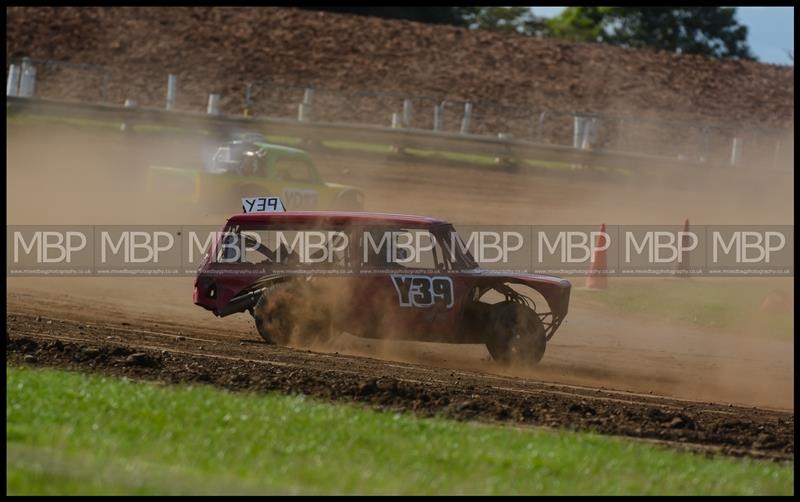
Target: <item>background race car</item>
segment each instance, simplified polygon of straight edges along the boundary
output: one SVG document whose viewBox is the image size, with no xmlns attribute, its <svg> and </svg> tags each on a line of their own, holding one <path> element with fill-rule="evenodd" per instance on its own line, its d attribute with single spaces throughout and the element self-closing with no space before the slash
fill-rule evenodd
<svg viewBox="0 0 800 502">
<path fill-rule="evenodd" d="M 228 142 L 218 148 L 202 170 L 154 165 L 149 167 L 147 178 L 147 192 L 171 198 L 176 203 L 189 204 L 199 204 L 212 208 L 230 208 L 232 203 L 238 204 L 242 198 L 269 195 L 279 196 L 290 210 L 313 210 L 318 209 L 361 210 L 364 206 L 364 197 L 362 191 L 352 186 L 323 182 L 311 158 L 304 150 L 247 139 Z"/>
</svg>

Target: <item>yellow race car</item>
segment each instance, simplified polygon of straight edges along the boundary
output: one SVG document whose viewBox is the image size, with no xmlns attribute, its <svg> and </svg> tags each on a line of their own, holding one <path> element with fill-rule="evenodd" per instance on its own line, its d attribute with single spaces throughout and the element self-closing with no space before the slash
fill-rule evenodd
<svg viewBox="0 0 800 502">
<path fill-rule="evenodd" d="M 202 204 L 206 207 L 231 207 L 232 203 L 241 204 L 241 199 L 247 197 L 278 196 L 289 210 L 329 210 L 360 211 L 364 209 L 364 196 L 362 191 L 352 186 L 324 182 L 320 177 L 315 165 L 307 153 L 299 149 L 257 141 L 236 140 L 219 147 L 206 167 L 202 170 L 162 166 L 150 166 L 147 177 L 148 191 L 167 196 L 175 202 L 186 204 Z"/>
</svg>

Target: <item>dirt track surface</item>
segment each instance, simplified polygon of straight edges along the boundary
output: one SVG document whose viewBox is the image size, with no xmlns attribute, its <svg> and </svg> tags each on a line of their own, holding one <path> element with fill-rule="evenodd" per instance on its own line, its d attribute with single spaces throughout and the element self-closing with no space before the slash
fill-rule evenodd
<svg viewBox="0 0 800 502">
<path fill-rule="evenodd" d="M 247 314 L 219 319 L 191 304 L 192 277 L 7 278 L 7 358 L 13 363 L 27 363 L 100 371 L 168 382 L 205 382 L 233 389 L 306 393 L 327 399 L 361 402 L 389 408 L 501 422 L 590 429 L 602 433 L 654 439 L 699 449 L 773 458 L 793 458 L 794 340 L 754 331 L 745 334 L 698 328 L 694 325 L 616 314 L 573 299 L 567 320 L 550 344 L 541 366 L 527 373 L 508 372 L 491 361 L 484 347 L 373 341 L 344 336 L 331 346 L 314 347 L 314 352 L 263 345 Z M 463 224 L 677 224 L 688 215 L 695 224 L 792 224 L 793 184 L 738 177 L 734 173 L 677 183 L 640 179 L 622 183 L 573 176 L 561 177 L 520 176 L 505 172 L 426 165 L 422 163 L 317 157 L 324 180 L 357 185 L 365 190 L 368 210 L 432 215 Z M 111 133 L 19 127 L 8 131 L 8 224 L 220 224 L 225 216 L 193 208 L 186 216 L 168 212 L 136 189 L 141 166 L 197 154 L 197 146 L 165 138 L 123 138 Z M 583 278 L 574 278 L 575 287 L 583 285 Z"/>
<path fill-rule="evenodd" d="M 213 384 L 227 389 L 300 393 L 334 401 L 353 401 L 387 409 L 412 411 L 424 415 L 438 414 L 453 418 L 568 428 L 657 440 L 675 446 L 706 451 L 778 459 L 793 459 L 794 443 L 794 417 L 791 413 L 674 400 L 629 393 L 554 384 L 473 372 L 375 360 L 369 358 L 303 351 L 267 345 L 251 336 L 243 337 L 200 328 L 189 329 L 166 321 L 155 326 L 142 322 L 92 323 L 11 312 L 7 316 L 7 358 L 9 362 L 63 367 L 172 383 L 189 382 Z"/>
</svg>

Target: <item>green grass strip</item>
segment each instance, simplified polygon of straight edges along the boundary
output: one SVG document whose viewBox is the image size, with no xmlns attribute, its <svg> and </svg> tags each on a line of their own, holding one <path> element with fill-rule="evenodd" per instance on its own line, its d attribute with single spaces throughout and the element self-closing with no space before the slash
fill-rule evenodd
<svg viewBox="0 0 800 502">
<path fill-rule="evenodd" d="M 7 493 L 17 494 L 193 493 L 470 494 L 789 494 L 793 493 L 793 465 L 692 454 L 621 439 L 584 433 L 525 430 L 375 411 L 352 405 L 333 405 L 298 396 L 233 394 L 209 387 L 173 387 L 61 371 L 7 367 Z"/>
</svg>

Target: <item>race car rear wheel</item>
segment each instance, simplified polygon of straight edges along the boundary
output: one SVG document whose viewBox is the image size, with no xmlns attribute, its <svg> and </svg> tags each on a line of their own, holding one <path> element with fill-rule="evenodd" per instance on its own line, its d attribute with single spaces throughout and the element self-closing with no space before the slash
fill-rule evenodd
<svg viewBox="0 0 800 502">
<path fill-rule="evenodd" d="M 292 344 L 296 346 L 307 347 L 317 343 L 325 343 L 330 339 L 332 331 L 331 317 L 329 311 L 321 305 L 316 305 L 311 288 L 296 283 L 280 286 L 262 295 L 254 308 L 253 313 L 256 327 L 261 337 L 269 344 L 286 345 Z"/>
<path fill-rule="evenodd" d="M 494 360 L 504 365 L 523 366 L 535 365 L 542 359 L 546 348 L 546 337 L 544 325 L 534 310 L 525 305 L 515 302 L 508 301 L 493 305 L 490 311 L 490 332 L 486 344 L 488 350 Z"/>
</svg>

